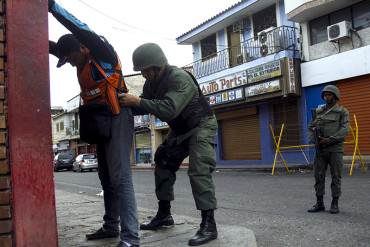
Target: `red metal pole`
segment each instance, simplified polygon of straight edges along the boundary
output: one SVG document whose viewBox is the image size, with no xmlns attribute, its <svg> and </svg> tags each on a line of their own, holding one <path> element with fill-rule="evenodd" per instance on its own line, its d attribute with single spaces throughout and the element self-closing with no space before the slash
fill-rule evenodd
<svg viewBox="0 0 370 247">
<path fill-rule="evenodd" d="M 57 246 L 57 234 L 54 187 L 52 161 L 51 124 L 49 82 L 48 42 L 48 2 L 44 0 L 36 1 L 14 0 L 6 0 L 6 40 L 8 87 L 8 107 L 9 153 L 12 179 L 13 205 L 13 225 L 16 247 L 46 246 L 51 247 Z"/>
</svg>

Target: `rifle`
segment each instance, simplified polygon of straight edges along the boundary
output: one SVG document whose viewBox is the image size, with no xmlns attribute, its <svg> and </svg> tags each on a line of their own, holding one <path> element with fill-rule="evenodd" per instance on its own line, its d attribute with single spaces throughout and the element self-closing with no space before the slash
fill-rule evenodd
<svg viewBox="0 0 370 247">
<path fill-rule="evenodd" d="M 313 132 L 314 136 L 314 140 L 316 155 L 319 155 L 321 150 L 320 141 L 321 137 L 322 137 L 320 129 L 317 125 L 316 115 L 316 110 L 314 109 L 311 110 L 312 120 L 315 124 L 315 126 L 310 130 Z"/>
</svg>

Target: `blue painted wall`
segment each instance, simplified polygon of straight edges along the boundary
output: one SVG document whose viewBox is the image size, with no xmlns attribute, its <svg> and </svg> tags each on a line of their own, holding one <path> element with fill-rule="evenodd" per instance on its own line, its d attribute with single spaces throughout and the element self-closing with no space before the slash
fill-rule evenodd
<svg viewBox="0 0 370 247">
<path fill-rule="evenodd" d="M 217 50 L 218 52 L 223 50 L 227 48 L 226 38 L 225 36 L 226 34 L 224 29 L 223 29 L 217 32 Z"/>
<path fill-rule="evenodd" d="M 222 148 L 221 135 L 221 128 L 218 131 L 216 154 L 218 167 L 234 167 L 232 168 L 240 167 L 259 166 L 272 166 L 274 159 L 275 152 L 273 140 L 270 132 L 269 125 L 272 120 L 270 117 L 270 104 L 265 103 L 258 105 L 258 109 L 261 138 L 260 142 L 261 148 L 261 160 L 222 160 L 221 157 Z M 295 152 L 284 152 L 283 155 L 289 165 L 294 164 L 305 164 L 305 160 L 303 155 L 299 151 Z M 303 129 L 307 129 L 307 124 L 303 124 L 301 135 L 304 135 Z M 301 100 L 301 104 L 303 104 L 304 100 Z M 305 114 L 305 110 L 301 112 Z M 278 166 L 282 166 L 279 163 Z"/>
<path fill-rule="evenodd" d="M 193 61 L 197 61 L 201 59 L 201 51 L 200 42 L 197 42 L 192 44 L 193 52 Z"/>
<path fill-rule="evenodd" d="M 279 0 L 278 11 L 279 11 L 280 19 L 281 26 L 293 26 L 295 25 L 294 22 L 288 20 L 287 15 L 285 13 L 285 9 L 284 0 Z"/>
</svg>

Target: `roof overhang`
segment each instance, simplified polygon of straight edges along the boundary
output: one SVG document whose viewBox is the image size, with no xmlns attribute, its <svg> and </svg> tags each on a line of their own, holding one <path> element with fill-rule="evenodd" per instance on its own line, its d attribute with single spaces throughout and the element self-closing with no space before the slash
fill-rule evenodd
<svg viewBox="0 0 370 247">
<path fill-rule="evenodd" d="M 269 6 L 273 5 L 277 1 L 273 0 L 244 0 L 229 8 L 206 21 L 196 27 L 176 38 L 177 44 L 191 44 L 197 42 L 210 35 L 215 33 L 224 28 L 247 16 L 249 16 Z"/>
<path fill-rule="evenodd" d="M 303 4 L 296 8 L 287 14 L 289 20 L 296 22 L 302 23 L 330 13 L 349 6 L 361 1 L 363 0 L 313 0 Z"/>
</svg>

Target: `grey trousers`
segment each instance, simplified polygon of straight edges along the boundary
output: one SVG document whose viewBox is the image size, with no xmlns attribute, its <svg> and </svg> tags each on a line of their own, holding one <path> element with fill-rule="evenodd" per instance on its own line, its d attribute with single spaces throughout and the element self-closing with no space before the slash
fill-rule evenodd
<svg viewBox="0 0 370 247">
<path fill-rule="evenodd" d="M 114 116 L 112 122 L 112 136 L 110 140 L 97 145 L 98 167 L 98 173 L 104 193 L 104 201 L 105 211 L 103 228 L 109 230 L 118 231 L 120 222 L 121 230 L 121 240 L 132 244 L 139 245 L 139 226 L 137 213 L 137 209 L 133 185 L 130 161 L 130 152 L 132 143 L 134 127 L 131 109 L 126 108 L 122 108 L 121 112 L 118 116 Z"/>
</svg>

